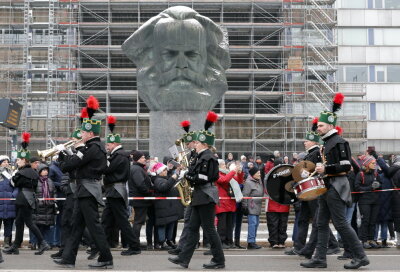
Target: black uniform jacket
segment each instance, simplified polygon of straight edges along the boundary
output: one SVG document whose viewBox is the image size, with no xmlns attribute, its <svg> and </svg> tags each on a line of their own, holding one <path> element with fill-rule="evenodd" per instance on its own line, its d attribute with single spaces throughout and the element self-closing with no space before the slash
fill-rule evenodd
<svg viewBox="0 0 400 272">
<path fill-rule="evenodd" d="M 104 173 L 104 186 L 106 190 L 106 196 L 109 197 L 121 197 L 121 196 L 112 185 L 115 183 L 123 183 L 127 182 L 129 178 L 130 168 L 130 164 L 129 160 L 128 155 L 121 146 L 112 152 L 109 158 L 108 157 L 109 165 Z"/>
<path fill-rule="evenodd" d="M 139 163 L 134 161 L 130 168 L 130 173 L 128 181 L 129 193 L 129 197 L 146 197 L 153 196 L 154 191 L 153 184 L 145 169 L 144 168 L 145 166 Z M 148 207 L 152 205 L 152 200 L 131 200 L 130 205 L 134 207 Z"/>
<path fill-rule="evenodd" d="M 212 152 L 208 148 L 198 154 L 196 158 L 192 162 L 185 177 L 191 184 L 194 188 L 192 199 L 192 205 L 202 205 L 207 204 L 211 202 L 218 204 L 219 202 L 218 190 L 214 184 L 218 180 L 219 176 L 219 172 L 217 159 Z"/>
<path fill-rule="evenodd" d="M 338 193 L 341 199 L 345 202 L 347 206 L 350 206 L 352 202 L 350 185 L 346 175 L 351 169 L 351 151 L 348 142 L 345 140 L 335 132 L 328 136 L 323 137 L 324 145 L 324 155 L 326 160 L 325 165 L 325 173 L 327 176 L 324 180 L 327 187 L 333 186 Z"/>
<path fill-rule="evenodd" d="M 309 151 L 308 149 L 307 154 L 304 158 L 304 160 L 310 161 L 314 163 L 314 164 L 322 162 L 321 154 L 319 146 L 313 146 Z"/>
<path fill-rule="evenodd" d="M 62 170 L 65 171 L 70 172 L 76 169 L 77 189 L 77 197 L 88 197 L 93 195 L 83 186 L 79 182 L 80 179 L 93 179 L 100 180 L 104 171 L 107 167 L 106 151 L 103 144 L 100 141 L 100 137 L 94 137 L 86 142 L 85 146 L 78 151 L 75 155 L 65 157 L 62 166 Z"/>
<path fill-rule="evenodd" d="M 68 168 L 69 164 L 69 160 L 72 155 L 68 155 L 64 152 L 60 152 L 58 157 L 59 167 L 63 173 L 64 173 L 69 177 L 63 176 L 62 178 L 61 185 L 61 189 L 66 195 L 70 195 L 74 193 L 75 192 L 71 189 L 71 185 L 72 186 L 76 187 L 76 184 L 70 185 L 71 181 L 75 181 L 77 177 L 76 175 L 77 169 L 75 168 L 72 169 Z M 75 149 L 75 153 L 83 149 L 86 146 L 82 145 Z"/>
<path fill-rule="evenodd" d="M 29 189 L 34 191 L 36 189 L 38 182 L 39 176 L 37 172 L 33 169 L 32 169 L 30 165 L 26 165 L 18 170 L 14 176 L 12 178 L 13 184 L 14 182 L 14 187 L 19 188 L 18 193 L 17 195 L 15 204 L 17 205 L 28 206 L 32 206 L 32 202 L 31 204 L 32 199 L 27 199 L 23 192 L 23 189 Z M 34 196 L 34 193 L 31 195 Z"/>
</svg>

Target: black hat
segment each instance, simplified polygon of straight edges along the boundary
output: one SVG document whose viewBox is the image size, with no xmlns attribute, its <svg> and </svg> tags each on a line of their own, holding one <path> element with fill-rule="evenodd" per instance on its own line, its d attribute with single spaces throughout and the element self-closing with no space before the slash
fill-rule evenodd
<svg viewBox="0 0 400 272">
<path fill-rule="evenodd" d="M 256 167 L 252 167 L 254 168 L 249 169 L 249 173 L 252 177 L 253 176 L 260 170 Z"/>
<path fill-rule="evenodd" d="M 145 154 L 141 151 L 136 150 L 131 153 L 132 157 L 132 158 L 134 161 L 138 161 L 142 156 L 145 156 Z"/>
<path fill-rule="evenodd" d="M 29 161 L 31 162 L 29 163 L 33 163 L 37 161 L 41 161 L 42 160 L 38 157 L 33 156 L 35 157 L 31 157 Z"/>
</svg>

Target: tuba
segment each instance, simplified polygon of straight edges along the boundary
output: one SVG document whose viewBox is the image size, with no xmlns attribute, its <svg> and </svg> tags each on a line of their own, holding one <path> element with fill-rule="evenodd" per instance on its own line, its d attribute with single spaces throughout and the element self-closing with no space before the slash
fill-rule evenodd
<svg viewBox="0 0 400 272">
<path fill-rule="evenodd" d="M 180 179 L 179 179 L 175 186 L 177 189 L 181 198 L 181 203 L 185 206 L 189 206 L 191 202 L 191 199 L 192 189 L 188 181 L 184 177 Z M 183 169 L 181 170 L 187 170 L 189 166 L 189 161 L 187 157 L 187 155 L 190 153 L 185 151 L 183 143 L 183 139 L 178 139 L 175 143 L 176 145 L 181 147 L 182 151 L 180 152 L 178 158 L 176 158 L 177 162 L 182 165 Z"/>
</svg>

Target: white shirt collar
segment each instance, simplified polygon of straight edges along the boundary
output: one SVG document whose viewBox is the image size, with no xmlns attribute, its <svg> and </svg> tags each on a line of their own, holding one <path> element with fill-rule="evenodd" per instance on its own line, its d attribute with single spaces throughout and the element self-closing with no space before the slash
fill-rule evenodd
<svg viewBox="0 0 400 272">
<path fill-rule="evenodd" d="M 110 154 L 112 154 L 116 152 L 118 150 L 122 148 L 122 145 L 120 145 L 118 146 L 112 150 Z"/>
<path fill-rule="evenodd" d="M 331 130 L 321 137 L 322 139 L 326 139 L 327 138 L 335 133 L 339 132 L 335 129 L 333 129 Z"/>
<path fill-rule="evenodd" d="M 316 147 L 320 147 L 317 145 L 313 145 L 313 146 L 307 149 L 306 152 L 309 153 L 309 151 L 315 148 Z"/>
</svg>

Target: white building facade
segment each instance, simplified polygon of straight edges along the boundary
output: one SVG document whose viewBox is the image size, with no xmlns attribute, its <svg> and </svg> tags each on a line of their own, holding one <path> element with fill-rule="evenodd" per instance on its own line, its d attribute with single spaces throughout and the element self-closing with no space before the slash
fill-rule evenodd
<svg viewBox="0 0 400 272">
<path fill-rule="evenodd" d="M 389 154 L 400 154 L 400 0 L 339 0 L 335 2 L 337 6 L 338 52 L 338 81 L 344 86 L 364 89 L 368 115 L 367 126 L 367 141 L 366 146 L 375 146 L 378 153 Z"/>
</svg>

